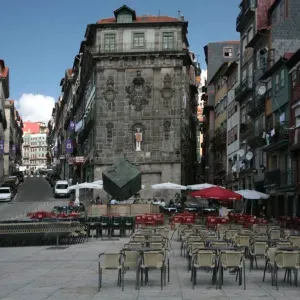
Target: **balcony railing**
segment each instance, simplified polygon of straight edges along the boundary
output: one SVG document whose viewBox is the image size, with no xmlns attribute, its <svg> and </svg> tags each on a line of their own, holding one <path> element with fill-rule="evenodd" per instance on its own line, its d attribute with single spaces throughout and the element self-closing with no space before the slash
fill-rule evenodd
<svg viewBox="0 0 300 300">
<path fill-rule="evenodd" d="M 291 145 L 290 150 L 293 151 L 299 151 L 300 149 L 300 128 L 297 128 L 293 131 L 291 131 L 290 143 Z"/>
<path fill-rule="evenodd" d="M 151 42 L 145 42 L 143 46 L 141 47 L 136 47 L 131 43 L 120 43 L 105 45 L 99 45 L 98 52 L 101 53 L 141 53 L 147 52 L 145 53 L 152 52 L 181 52 L 184 50 L 182 44 L 183 43 L 175 43 L 175 42 L 167 45 Z"/>
<path fill-rule="evenodd" d="M 275 127 L 269 131 L 268 130 L 266 140 L 266 144 L 262 149 L 262 150 L 267 152 L 271 152 L 283 149 L 288 147 L 289 143 L 289 133 L 287 129 L 289 126 L 288 122 L 279 122 L 281 123 L 277 123 Z"/>
<path fill-rule="evenodd" d="M 280 188 L 291 186 L 295 185 L 296 172 L 292 169 L 288 169 L 284 171 L 279 169 L 268 171 L 265 174 L 265 184 L 263 185 L 267 186 L 274 185 L 277 189 Z"/>
<path fill-rule="evenodd" d="M 216 129 L 214 137 L 211 140 L 211 145 L 212 145 L 211 149 L 214 153 L 215 152 L 222 149 L 226 147 L 227 137 L 227 131 L 224 129 L 220 130 Z"/>
<path fill-rule="evenodd" d="M 248 138 L 253 135 L 254 131 L 253 127 L 253 123 L 250 119 L 247 123 L 241 123 L 240 128 L 240 140 L 244 140 Z"/>
<path fill-rule="evenodd" d="M 226 172 L 226 168 L 224 164 L 221 162 L 214 162 L 213 165 L 214 170 L 214 174 L 215 176 L 222 172 Z"/>
<path fill-rule="evenodd" d="M 266 95 L 262 95 L 264 96 L 261 96 L 257 99 L 250 102 L 249 103 L 247 115 L 251 117 L 251 118 L 255 118 L 257 117 L 265 111 L 265 103 Z"/>
<path fill-rule="evenodd" d="M 252 92 L 253 90 L 253 83 L 251 78 L 249 77 L 248 77 L 244 79 L 235 90 L 235 101 L 240 102 L 242 102 L 247 94 Z"/>
<path fill-rule="evenodd" d="M 256 1 L 248 0 L 243 0 L 240 6 L 241 8 L 241 10 L 236 20 L 236 29 L 239 33 L 249 22 L 251 18 L 254 13 L 253 10 L 256 6 Z"/>
</svg>

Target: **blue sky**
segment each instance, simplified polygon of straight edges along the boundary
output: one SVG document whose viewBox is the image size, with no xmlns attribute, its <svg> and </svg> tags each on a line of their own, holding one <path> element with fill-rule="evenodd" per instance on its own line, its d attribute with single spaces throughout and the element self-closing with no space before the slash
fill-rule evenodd
<svg viewBox="0 0 300 300">
<path fill-rule="evenodd" d="M 189 32 L 188 36 L 191 50 L 198 54 L 202 69 L 206 68 L 204 59 L 203 46 L 210 41 L 229 40 L 238 39 L 238 35 L 235 30 L 235 21 L 239 12 L 238 5 L 241 0 L 153 0 L 149 1 L 143 0 L 112 0 L 108 1 L 100 0 L 53 0 L 49 1 L 43 0 L 11 0 L 2 2 L 0 23 L 1 29 L 1 36 L 0 59 L 4 59 L 10 70 L 10 99 L 19 100 L 22 94 L 39 94 L 49 96 L 57 99 L 60 93 L 59 81 L 64 75 L 65 69 L 72 67 L 74 57 L 78 52 L 80 43 L 83 39 L 87 23 L 94 23 L 99 19 L 113 16 L 113 10 L 125 4 L 136 10 L 137 15 L 147 14 L 176 16 L 179 9 L 189 23 Z"/>
</svg>

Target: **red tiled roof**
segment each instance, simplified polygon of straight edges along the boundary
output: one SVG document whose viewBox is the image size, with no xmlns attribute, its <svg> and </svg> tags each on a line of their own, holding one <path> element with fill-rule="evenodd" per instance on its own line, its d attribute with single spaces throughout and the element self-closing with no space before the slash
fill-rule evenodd
<svg viewBox="0 0 300 300">
<path fill-rule="evenodd" d="M 33 122 L 27 121 L 29 122 L 24 122 L 23 125 L 23 132 L 26 133 L 34 134 L 36 133 L 40 133 L 40 127 L 39 123 L 35 122 Z"/>
<path fill-rule="evenodd" d="M 180 20 L 178 18 L 166 16 L 139 16 L 132 22 L 135 23 L 147 23 L 164 22 L 180 22 Z M 103 24 L 116 23 L 116 19 L 113 17 L 111 18 L 100 19 L 98 22 L 97 20 L 97 24 Z"/>
</svg>

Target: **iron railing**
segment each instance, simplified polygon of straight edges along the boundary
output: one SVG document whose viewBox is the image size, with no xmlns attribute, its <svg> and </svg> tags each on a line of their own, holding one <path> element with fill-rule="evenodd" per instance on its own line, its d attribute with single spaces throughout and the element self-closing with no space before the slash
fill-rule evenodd
<svg viewBox="0 0 300 300">
<path fill-rule="evenodd" d="M 279 169 L 274 169 L 276 170 L 271 170 L 266 172 L 265 175 L 265 186 L 274 185 L 275 185 L 276 188 L 281 188 L 286 186 L 290 186 L 295 184 L 296 173 L 295 170 L 291 169 L 288 169 L 284 171 Z"/>
<path fill-rule="evenodd" d="M 252 92 L 253 88 L 253 83 L 252 78 L 248 77 L 244 78 L 239 85 L 235 90 L 235 101 L 239 102 L 243 100 L 246 95 L 251 92 Z"/>
</svg>

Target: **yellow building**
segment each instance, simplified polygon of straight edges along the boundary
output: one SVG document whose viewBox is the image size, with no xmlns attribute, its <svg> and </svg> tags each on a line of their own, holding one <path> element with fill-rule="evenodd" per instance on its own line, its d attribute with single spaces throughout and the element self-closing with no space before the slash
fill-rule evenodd
<svg viewBox="0 0 300 300">
<path fill-rule="evenodd" d="M 227 152 L 226 148 L 227 142 L 227 95 L 228 91 L 226 78 L 224 74 L 228 67 L 229 62 L 224 62 L 215 74 L 209 83 L 209 84 L 214 86 L 215 97 L 214 106 L 214 120 L 209 120 L 214 123 L 214 131 L 212 135 L 213 137 L 210 141 L 210 149 L 213 154 L 214 158 L 214 162 L 212 167 L 214 176 L 214 183 L 222 185 L 226 175 L 226 162 Z"/>
</svg>

